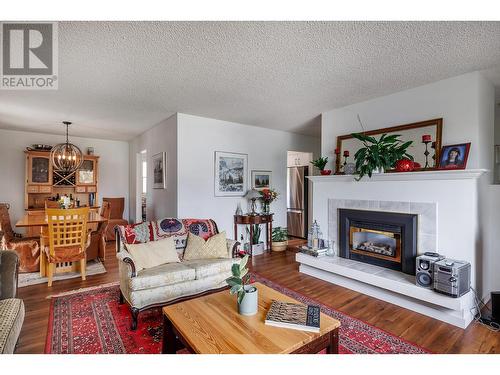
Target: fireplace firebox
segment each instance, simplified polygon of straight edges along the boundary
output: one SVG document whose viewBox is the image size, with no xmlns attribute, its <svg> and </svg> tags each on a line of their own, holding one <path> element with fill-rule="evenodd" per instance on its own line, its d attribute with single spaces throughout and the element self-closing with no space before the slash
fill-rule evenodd
<svg viewBox="0 0 500 375">
<path fill-rule="evenodd" d="M 417 227 L 418 215 L 389 212 L 343 209 L 339 209 L 339 256 L 403 272 L 407 274 L 415 275 L 415 261 L 417 250 Z"/>
</svg>

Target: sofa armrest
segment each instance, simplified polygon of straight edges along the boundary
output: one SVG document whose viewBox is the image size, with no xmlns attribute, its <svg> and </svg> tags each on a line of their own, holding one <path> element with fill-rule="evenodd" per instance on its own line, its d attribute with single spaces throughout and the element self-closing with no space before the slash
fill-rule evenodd
<svg viewBox="0 0 500 375">
<path fill-rule="evenodd" d="M 19 263 L 19 258 L 18 254 L 14 251 L 8 250 L 2 250 L 0 253 L 0 299 L 15 298 L 17 294 L 18 280 Z"/>
<path fill-rule="evenodd" d="M 124 249 L 121 250 L 121 251 L 116 254 L 117 260 L 118 258 L 119 264 L 124 263 L 129 270 L 129 275 L 131 278 L 136 277 L 136 267 L 134 262 L 130 254 Z"/>
<path fill-rule="evenodd" d="M 238 256 L 238 247 L 240 244 L 239 242 L 235 240 L 227 239 L 227 243 L 228 257 L 233 258 L 239 257 Z"/>
</svg>

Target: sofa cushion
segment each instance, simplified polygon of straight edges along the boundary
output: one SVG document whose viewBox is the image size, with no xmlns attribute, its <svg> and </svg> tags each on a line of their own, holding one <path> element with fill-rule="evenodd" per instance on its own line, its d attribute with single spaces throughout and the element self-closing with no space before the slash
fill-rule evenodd
<svg viewBox="0 0 500 375">
<path fill-rule="evenodd" d="M 186 266 L 181 263 L 168 263 L 139 271 L 136 277 L 133 277 L 129 280 L 130 290 L 140 290 L 154 288 L 178 283 L 187 281 L 194 280 L 196 275 L 195 269 Z"/>
<path fill-rule="evenodd" d="M 208 238 L 206 241 L 202 238 L 189 232 L 186 248 L 184 254 L 184 260 L 207 259 L 228 258 L 227 244 L 225 231 Z"/>
<path fill-rule="evenodd" d="M 144 243 L 153 240 L 153 234 L 150 222 L 143 222 L 141 223 L 133 224 L 122 226 L 118 226 L 122 240 L 127 244 L 131 244 Z"/>
<path fill-rule="evenodd" d="M 239 263 L 240 259 L 238 258 L 232 258 L 228 259 L 207 259 L 191 260 L 187 260 L 183 262 L 184 265 L 195 269 L 196 275 L 196 279 L 201 279 L 215 275 L 220 274 L 227 274 L 226 277 L 231 276 L 231 268 L 234 263 Z"/>
<path fill-rule="evenodd" d="M 13 354 L 22 326 L 24 320 L 25 312 L 24 304 L 22 300 L 15 298 L 0 300 L 0 354 Z"/>
<path fill-rule="evenodd" d="M 174 242 L 172 238 L 168 238 L 157 241 L 151 241 L 146 243 L 136 244 L 128 244 L 124 246 L 131 255 L 137 271 L 150 268 L 169 263 L 176 263 L 180 261 L 175 248 Z"/>
</svg>

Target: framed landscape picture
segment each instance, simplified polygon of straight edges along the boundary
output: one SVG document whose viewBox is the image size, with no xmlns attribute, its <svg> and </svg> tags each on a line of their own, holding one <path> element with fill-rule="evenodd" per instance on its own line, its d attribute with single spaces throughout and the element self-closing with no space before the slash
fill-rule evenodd
<svg viewBox="0 0 500 375">
<path fill-rule="evenodd" d="M 166 152 L 156 153 L 152 158 L 153 164 L 153 189 L 166 189 Z"/>
<path fill-rule="evenodd" d="M 246 154 L 215 151 L 215 196 L 244 196 L 248 189 L 248 168 L 248 155 Z"/>
<path fill-rule="evenodd" d="M 252 170 L 251 174 L 252 188 L 258 190 L 268 189 L 271 187 L 272 179 L 272 171 Z"/>
</svg>

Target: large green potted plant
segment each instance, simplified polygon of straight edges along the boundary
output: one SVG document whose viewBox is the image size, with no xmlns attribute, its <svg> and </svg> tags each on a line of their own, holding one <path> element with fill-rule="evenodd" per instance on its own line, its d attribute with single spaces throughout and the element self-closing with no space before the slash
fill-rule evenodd
<svg viewBox="0 0 500 375">
<path fill-rule="evenodd" d="M 230 294 L 237 295 L 238 312 L 242 315 L 250 316 L 257 313 L 258 305 L 258 291 L 256 287 L 250 284 L 250 275 L 246 266 L 246 265 L 250 256 L 246 255 L 241 259 L 240 264 L 236 263 L 232 265 L 232 276 L 225 280 L 230 287 Z"/>
<path fill-rule="evenodd" d="M 384 134 L 378 139 L 362 133 L 355 133 L 351 135 L 362 142 L 364 147 L 360 148 L 355 155 L 356 165 L 356 169 L 360 176 L 355 180 L 359 181 L 363 176 L 367 175 L 371 177 L 373 173 L 383 172 L 394 167 L 396 162 L 404 157 L 413 160 L 413 156 L 407 153 L 407 149 L 412 143 L 412 141 L 403 142 L 399 139 L 400 135 L 390 135 Z"/>
<path fill-rule="evenodd" d="M 272 229 L 272 251 L 284 251 L 287 249 L 288 243 L 288 237 L 287 228 L 277 227 Z"/>
</svg>

